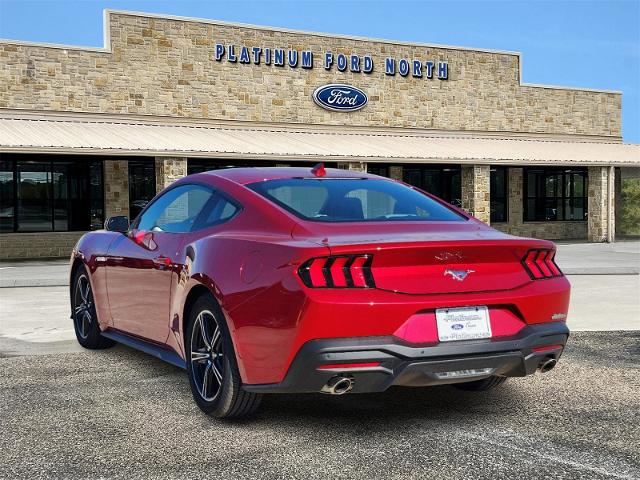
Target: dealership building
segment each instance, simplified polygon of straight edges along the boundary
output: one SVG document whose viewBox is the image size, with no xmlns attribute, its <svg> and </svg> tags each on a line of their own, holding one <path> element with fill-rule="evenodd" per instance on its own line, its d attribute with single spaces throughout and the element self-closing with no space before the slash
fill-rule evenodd
<svg viewBox="0 0 640 480">
<path fill-rule="evenodd" d="M 0 40 L 0 259 L 67 256 L 82 232 L 100 228 L 107 216 L 136 214 L 159 191 L 186 174 L 233 166 L 310 166 L 323 161 L 326 166 L 373 173 L 399 179 L 440 196 L 500 230 L 517 235 L 598 242 L 615 240 L 622 177 L 640 173 L 640 146 L 621 143 L 621 92 L 527 84 L 521 78 L 521 56 L 517 53 L 351 37 L 129 12 L 105 11 L 104 48 L 93 48 Z"/>
</svg>

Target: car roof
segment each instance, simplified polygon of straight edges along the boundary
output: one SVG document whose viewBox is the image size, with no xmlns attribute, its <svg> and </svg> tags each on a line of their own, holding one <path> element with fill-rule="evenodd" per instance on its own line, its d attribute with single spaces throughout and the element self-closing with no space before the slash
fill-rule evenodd
<svg viewBox="0 0 640 480">
<path fill-rule="evenodd" d="M 324 176 L 318 177 L 312 172 L 312 168 L 308 167 L 252 167 L 248 168 L 235 168 L 221 169 L 203 172 L 205 175 L 209 175 L 221 177 L 242 185 L 271 180 L 295 178 L 355 178 L 381 178 L 377 176 L 362 172 L 358 172 L 340 169 L 326 168 Z"/>
</svg>

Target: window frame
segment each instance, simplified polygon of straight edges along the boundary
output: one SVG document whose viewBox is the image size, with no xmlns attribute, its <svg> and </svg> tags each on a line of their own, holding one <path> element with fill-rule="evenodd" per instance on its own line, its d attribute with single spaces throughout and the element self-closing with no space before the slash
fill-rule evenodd
<svg viewBox="0 0 640 480">
<path fill-rule="evenodd" d="M 523 170 L 523 223 L 550 222 L 585 222 L 588 218 L 588 182 L 589 180 L 588 169 L 584 168 L 552 167 L 525 167 Z M 560 195 L 550 196 L 545 195 L 538 197 L 535 191 L 533 196 L 529 196 L 529 175 L 533 172 L 542 172 L 544 184 L 546 185 L 547 178 L 555 175 L 560 177 Z M 550 200 L 562 203 L 562 218 L 551 219 L 543 218 L 537 218 L 536 211 L 537 213 L 541 201 L 543 206 Z M 576 174 L 580 174 L 583 182 L 583 196 L 571 196 L 567 191 L 567 177 Z M 567 213 L 566 204 L 577 199 L 581 199 L 583 204 L 584 218 L 578 219 L 567 218 Z M 529 200 L 534 198 L 534 204 L 533 219 L 529 219 Z M 570 190 L 575 191 L 575 185 L 572 183 Z M 537 191 L 537 184 L 535 188 Z"/>
<path fill-rule="evenodd" d="M 138 229 L 141 220 L 146 211 L 166 195 L 178 188 L 190 186 L 202 187 L 210 191 L 212 196 L 207 201 L 195 218 L 193 226 L 189 231 L 179 232 L 162 231 L 156 233 L 175 234 L 185 234 L 194 233 L 200 231 L 226 223 L 237 217 L 245 208 L 235 199 L 225 192 L 206 183 L 200 182 L 189 182 L 172 185 L 156 196 L 142 209 L 138 215 L 130 225 L 129 232 Z M 203 214 L 211 200 L 216 194 L 223 199 L 234 206 L 237 210 L 229 217 L 213 223 L 203 224 L 202 218 Z"/>
</svg>

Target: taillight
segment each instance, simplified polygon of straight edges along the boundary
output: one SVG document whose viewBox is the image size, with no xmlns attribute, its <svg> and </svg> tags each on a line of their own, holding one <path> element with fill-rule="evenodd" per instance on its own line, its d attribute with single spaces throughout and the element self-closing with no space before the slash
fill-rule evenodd
<svg viewBox="0 0 640 480">
<path fill-rule="evenodd" d="M 555 262 L 555 250 L 545 249 L 533 249 L 528 251 L 522 259 L 522 263 L 525 269 L 532 279 L 544 279 L 558 277 L 563 275 L 561 271 Z"/>
<path fill-rule="evenodd" d="M 339 256 L 334 256 L 314 258 L 309 260 L 302 264 L 298 270 L 299 275 L 305 285 L 312 288 L 374 288 L 375 285 L 371 271 L 372 255 L 341 255 Z"/>
</svg>

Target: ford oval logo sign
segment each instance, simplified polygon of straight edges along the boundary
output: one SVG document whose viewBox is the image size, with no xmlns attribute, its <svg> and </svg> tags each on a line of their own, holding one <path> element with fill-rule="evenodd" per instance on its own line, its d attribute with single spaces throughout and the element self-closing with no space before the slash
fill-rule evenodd
<svg viewBox="0 0 640 480">
<path fill-rule="evenodd" d="M 453 330 L 459 330 L 464 328 L 465 327 L 461 324 L 455 324 L 451 325 L 451 327 Z"/>
<path fill-rule="evenodd" d="M 359 89 L 349 85 L 341 84 L 331 84 L 318 87 L 313 94 L 314 101 L 320 106 L 328 110 L 337 111 L 354 111 L 362 108 L 368 103 L 368 98 L 366 94 Z"/>
</svg>

